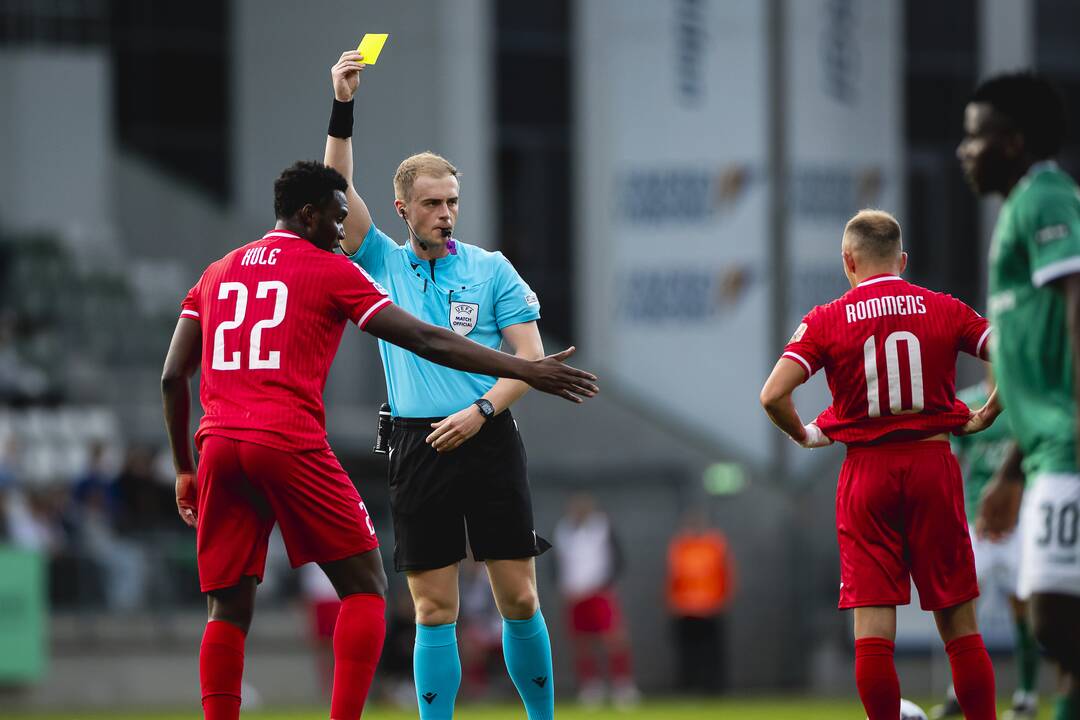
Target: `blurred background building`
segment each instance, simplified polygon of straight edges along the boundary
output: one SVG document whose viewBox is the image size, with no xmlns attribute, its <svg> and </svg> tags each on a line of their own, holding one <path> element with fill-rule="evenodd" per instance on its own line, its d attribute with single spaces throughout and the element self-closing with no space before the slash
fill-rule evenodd
<svg viewBox="0 0 1080 720">
<path fill-rule="evenodd" d="M 157 381 L 180 301 L 206 264 L 272 226 L 272 180 L 295 159 L 321 159 L 330 100 L 329 66 L 367 31 L 391 34 L 379 64 L 365 71 L 357 102 L 355 181 L 382 230 L 404 239 L 392 208 L 392 173 L 403 156 L 429 148 L 448 156 L 463 172 L 459 238 L 505 252 L 541 297 L 546 346 L 578 345 L 577 363 L 602 375 L 603 395 L 579 408 L 533 393 L 515 411 L 527 441 L 539 529 L 549 534 L 571 494 L 586 488 L 611 520 L 626 550 L 620 585 L 637 681 L 646 694 L 670 691 L 676 681 L 663 582 L 668 544 L 687 508 L 700 507 L 726 537 L 739 570 L 739 590 L 727 612 L 727 687 L 850 691 L 848 664 L 829 661 L 851 652 L 849 619 L 835 610 L 838 578 L 832 496 L 842 449 L 802 452 L 771 428 L 756 395 L 784 342 L 806 310 L 846 289 L 838 254 L 842 223 L 868 205 L 895 212 L 904 228 L 912 279 L 983 308 L 988 209 L 971 198 L 955 160 L 964 103 L 978 79 L 993 71 L 1032 66 L 1056 80 L 1080 114 L 1080 6 L 1068 0 L 554 0 L 532 3 L 504 0 L 147 2 L 140 0 L 0 0 L 0 639 L 0 683 L 15 702 L 31 705 L 187 704 L 197 695 L 196 649 L 204 611 L 194 569 L 194 540 L 175 516 Z M 392 547 L 383 460 L 369 453 L 384 385 L 374 341 L 347 333 L 326 389 L 330 441 L 363 494 L 385 544 Z M 300 582 L 279 554 L 262 592 L 249 651 L 249 679 L 267 702 L 315 702 L 323 691 L 300 597 Z M 936 640 L 928 617 L 902 616 L 900 646 L 931 690 Z M 572 677 L 565 616 L 550 612 L 558 675 Z M 804 415 L 821 410 L 828 392 L 819 376 L 797 398 Z M 555 611 L 558 593 L 541 559 L 541 594 Z M 1066 168 L 1080 170 L 1080 146 L 1073 140 L 1063 158 Z M 963 366 L 962 380 L 980 375 L 975 363 Z"/>
</svg>

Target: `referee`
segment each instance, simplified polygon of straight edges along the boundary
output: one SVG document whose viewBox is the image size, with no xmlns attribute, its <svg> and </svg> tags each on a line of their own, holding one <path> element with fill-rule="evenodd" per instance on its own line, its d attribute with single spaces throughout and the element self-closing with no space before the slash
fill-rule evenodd
<svg viewBox="0 0 1080 720">
<path fill-rule="evenodd" d="M 485 561 L 495 600 L 503 619 L 503 648 L 506 665 L 531 720 L 548 720 L 554 716 L 551 645 L 537 595 L 534 558 L 551 546 L 535 533 L 523 442 L 508 408 L 528 390 L 523 382 L 449 370 L 380 340 L 390 406 L 394 416 L 389 463 L 390 500 L 396 540 L 394 562 L 396 570 L 406 573 L 416 612 L 414 675 L 421 719 L 451 719 L 461 674 L 455 629 L 459 606 L 458 565 L 466 556 L 466 536 L 476 561 Z M 335 96 L 324 160 L 349 181 L 344 251 L 386 289 L 393 301 L 414 315 L 496 349 L 507 343 L 520 358 L 537 359 L 544 355 L 537 323 L 541 311 L 537 297 L 503 255 L 452 239 L 458 214 L 459 185 L 456 168 L 441 156 L 426 151 L 403 160 L 394 176 L 395 208 L 408 229 L 409 241 L 401 246 L 377 228 L 353 185 L 352 106 L 363 66 L 361 54 L 349 50 L 331 69 Z"/>
</svg>

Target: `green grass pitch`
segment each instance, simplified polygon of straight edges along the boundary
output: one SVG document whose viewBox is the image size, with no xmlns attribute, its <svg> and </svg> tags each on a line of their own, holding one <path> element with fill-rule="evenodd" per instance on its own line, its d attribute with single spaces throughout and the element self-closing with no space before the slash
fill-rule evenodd
<svg viewBox="0 0 1080 720">
<path fill-rule="evenodd" d="M 857 701 L 796 698 L 782 700 L 762 698 L 718 701 L 695 701 L 649 702 L 632 711 L 597 710 L 587 711 L 571 705 L 558 705 L 556 715 L 561 720 L 864 720 L 865 714 Z M 0 708 L 0 718 L 7 720 L 100 720 L 109 719 L 172 720 L 198 720 L 202 714 L 195 712 L 111 712 L 93 713 L 79 712 L 8 715 Z M 454 715 L 460 720 L 525 720 L 521 705 L 484 706 L 463 705 Z M 254 720 L 321 720 L 326 718 L 325 711 L 305 710 L 266 710 L 242 713 L 242 718 Z M 364 715 L 365 720 L 416 720 L 416 713 L 373 706 Z M 1039 720 L 1050 720 L 1050 711 L 1045 701 Z M 932 702 L 920 700 L 927 710 Z"/>
</svg>

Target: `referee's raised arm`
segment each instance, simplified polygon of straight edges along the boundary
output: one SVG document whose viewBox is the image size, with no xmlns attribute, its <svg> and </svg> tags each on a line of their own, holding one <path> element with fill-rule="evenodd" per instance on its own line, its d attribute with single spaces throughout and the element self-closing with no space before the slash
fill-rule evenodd
<svg viewBox="0 0 1080 720">
<path fill-rule="evenodd" d="M 364 68 L 363 56 L 354 49 L 343 53 L 336 64 L 332 66 L 331 73 L 335 98 L 330 119 L 323 163 L 337 171 L 349 182 L 346 194 L 349 211 L 344 223 L 345 238 L 341 243 L 342 250 L 351 256 L 358 251 L 372 223 L 371 215 L 365 203 L 356 191 L 353 182 L 353 156 L 351 139 L 353 127 L 353 110 L 354 96 L 359 84 L 361 73 Z"/>
</svg>

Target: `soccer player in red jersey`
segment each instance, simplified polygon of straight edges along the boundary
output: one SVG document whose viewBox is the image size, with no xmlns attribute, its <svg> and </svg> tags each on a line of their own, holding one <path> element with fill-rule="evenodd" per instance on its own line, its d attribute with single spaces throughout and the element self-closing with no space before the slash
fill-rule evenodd
<svg viewBox="0 0 1080 720">
<path fill-rule="evenodd" d="M 210 720 L 238 719 L 245 638 L 252 618 L 256 586 L 264 571 L 268 536 L 278 523 L 293 567 L 315 561 L 325 571 L 343 602 L 333 636 L 335 663 L 331 719 L 352 720 L 361 715 L 385 635 L 385 577 L 373 526 L 362 500 L 327 443 L 322 391 L 347 321 L 380 338 L 457 369 L 519 379 L 543 391 L 577 402 L 596 393 L 593 376 L 561 363 L 573 349 L 532 362 L 479 345 L 451 331 L 429 325 L 396 307 L 362 269 L 332 251 L 343 237 L 347 183 L 337 172 L 318 163 L 300 162 L 285 170 L 275 183 L 276 226 L 261 239 L 233 251 L 208 267 L 185 299 L 164 366 L 162 388 L 165 417 L 177 474 L 176 495 L 180 517 L 197 531 L 197 553 L 201 590 L 207 594 L 209 619 L 199 655 L 204 714 Z M 200 367 L 203 416 L 194 440 L 201 454 L 197 476 L 189 438 L 190 378 Z"/>
<path fill-rule="evenodd" d="M 988 322 L 959 300 L 906 282 L 900 276 L 906 265 L 899 223 L 888 213 L 864 209 L 848 222 L 843 236 L 842 259 L 852 290 L 833 302 L 813 309 L 798 327 L 761 391 L 761 402 L 772 421 L 802 447 L 819 447 L 838 441 L 848 445 L 837 488 L 836 515 L 841 564 L 840 609 L 854 608 L 857 686 L 870 720 L 897 720 L 901 692 L 893 660 L 897 605 L 910 603 L 910 575 L 918 588 L 922 609 L 932 611 L 949 656 L 958 700 L 969 720 L 995 719 L 994 672 L 976 623 L 974 604 L 978 588 L 965 514 L 961 473 L 947 441 L 948 433 L 975 432 L 989 425 L 1001 411 L 995 394 L 975 413 L 955 397 L 955 365 L 960 350 L 987 360 Z M 824 367 L 834 402 L 813 422 L 804 426 L 791 399 L 795 389 Z"/>
</svg>

